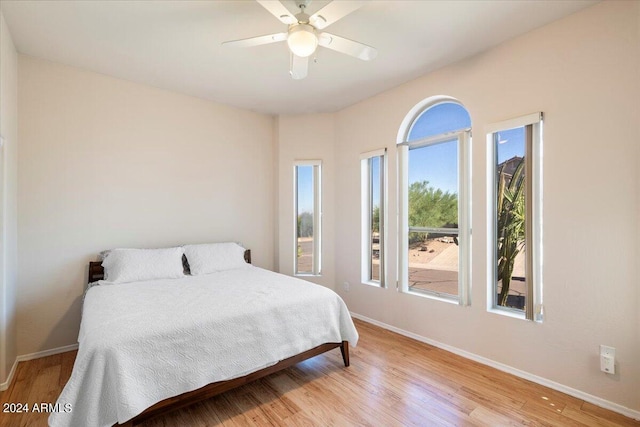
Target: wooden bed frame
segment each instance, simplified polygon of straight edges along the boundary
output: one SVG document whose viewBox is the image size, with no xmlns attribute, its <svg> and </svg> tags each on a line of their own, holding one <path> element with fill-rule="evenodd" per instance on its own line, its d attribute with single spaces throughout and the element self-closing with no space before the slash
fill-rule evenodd
<svg viewBox="0 0 640 427">
<path fill-rule="evenodd" d="M 281 361 L 276 364 L 241 377 L 224 381 L 215 382 L 196 390 L 184 393 L 164 400 L 157 403 L 123 424 L 115 424 L 121 426 L 131 427 L 151 418 L 162 415 L 210 398 L 222 393 L 249 383 L 258 379 L 287 368 L 302 361 L 339 347 L 345 367 L 350 366 L 348 340 L 337 343 L 326 343 Z M 88 283 L 104 279 L 104 269 L 101 261 L 97 262 L 90 262 L 88 278 Z M 251 263 L 251 250 L 246 250 L 244 256 L 247 263 Z"/>
</svg>

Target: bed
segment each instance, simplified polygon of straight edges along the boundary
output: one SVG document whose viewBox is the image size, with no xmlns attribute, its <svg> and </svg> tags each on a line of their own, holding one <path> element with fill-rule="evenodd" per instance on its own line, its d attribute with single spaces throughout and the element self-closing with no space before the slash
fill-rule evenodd
<svg viewBox="0 0 640 427">
<path fill-rule="evenodd" d="M 102 263 L 90 263 L 89 280 L 101 285 L 89 287 L 85 295 L 78 353 L 71 377 L 58 400 L 59 408 L 72 407 L 71 412 L 53 412 L 48 421 L 53 427 L 82 425 L 109 426 L 116 424 L 131 426 L 148 419 L 211 397 L 330 350 L 340 348 L 345 366 L 349 366 L 349 344 L 356 345 L 358 336 L 346 306 L 339 296 L 325 287 L 252 266 L 250 250 L 244 253 L 247 262 L 241 267 L 209 274 L 117 284 L 102 283 Z"/>
</svg>

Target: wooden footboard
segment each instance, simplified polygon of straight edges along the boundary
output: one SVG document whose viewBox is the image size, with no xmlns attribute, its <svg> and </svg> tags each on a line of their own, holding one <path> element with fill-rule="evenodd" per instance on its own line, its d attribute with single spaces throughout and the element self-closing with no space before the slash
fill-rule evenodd
<svg viewBox="0 0 640 427">
<path fill-rule="evenodd" d="M 344 364 L 347 368 L 349 365 L 349 349 L 347 340 L 340 343 L 326 343 L 304 352 L 281 361 L 273 365 L 244 376 L 230 380 L 217 382 L 210 384 L 199 389 L 166 399 L 150 407 L 137 416 L 123 424 L 116 424 L 123 426 L 131 427 L 144 421 L 149 419 L 193 404 L 246 384 L 273 373 L 280 371 L 300 362 L 338 347 L 340 347 Z"/>
</svg>

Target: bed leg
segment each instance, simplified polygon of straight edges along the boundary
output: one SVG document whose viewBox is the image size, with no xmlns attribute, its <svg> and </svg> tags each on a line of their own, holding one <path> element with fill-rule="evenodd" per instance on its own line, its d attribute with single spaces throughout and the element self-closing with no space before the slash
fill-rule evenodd
<svg viewBox="0 0 640 427">
<path fill-rule="evenodd" d="M 340 348 L 342 355 L 343 361 L 346 368 L 350 365 L 349 356 L 349 346 L 348 341 L 342 341 Z"/>
</svg>

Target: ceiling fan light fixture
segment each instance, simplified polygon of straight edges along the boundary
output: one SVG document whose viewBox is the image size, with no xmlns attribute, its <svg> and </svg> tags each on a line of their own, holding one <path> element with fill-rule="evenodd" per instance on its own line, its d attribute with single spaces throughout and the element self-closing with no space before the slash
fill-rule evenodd
<svg viewBox="0 0 640 427">
<path fill-rule="evenodd" d="M 318 39 L 315 33 L 315 29 L 311 25 L 305 24 L 298 24 L 291 27 L 288 32 L 287 43 L 292 53 L 300 57 L 308 57 L 314 53 L 318 45 Z"/>
</svg>

